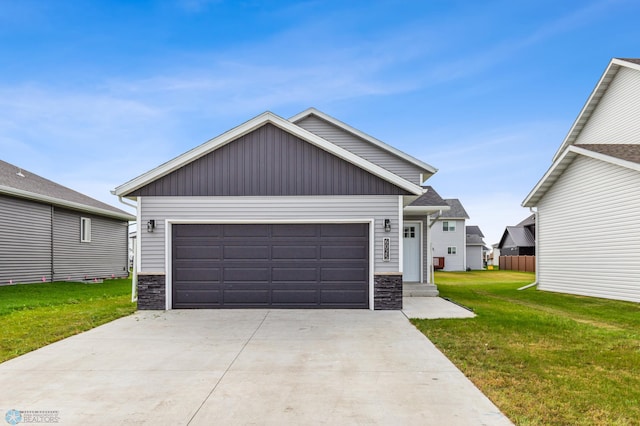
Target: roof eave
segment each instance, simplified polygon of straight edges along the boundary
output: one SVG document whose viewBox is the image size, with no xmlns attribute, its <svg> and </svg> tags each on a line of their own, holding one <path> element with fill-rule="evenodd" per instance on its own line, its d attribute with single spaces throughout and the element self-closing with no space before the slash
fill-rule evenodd
<svg viewBox="0 0 640 426">
<path fill-rule="evenodd" d="M 390 145 L 351 126 L 312 107 L 295 115 L 288 120 L 293 123 L 294 123 L 311 115 L 316 115 L 324 120 L 329 122 L 334 125 L 383 149 L 402 159 L 411 163 L 421 168 L 432 175 L 436 173 L 438 169 Z"/>
<path fill-rule="evenodd" d="M 423 192 L 421 187 L 332 143 L 270 112 L 265 112 L 244 123 L 165 163 L 114 189 L 113 194 L 119 196 L 125 196 L 151 182 L 160 178 L 242 136 L 265 124 L 270 123 L 320 148 L 373 174 L 415 195 L 421 195 Z"/>
<path fill-rule="evenodd" d="M 0 185 L 0 193 L 20 198 L 44 203 L 66 208 L 73 210 L 84 212 L 126 221 L 132 221 L 136 220 L 135 216 L 128 214 L 124 214 L 82 204 L 44 195 L 34 193 Z"/>
<path fill-rule="evenodd" d="M 451 208 L 448 206 L 407 206 L 403 208 L 403 212 L 406 213 L 418 214 L 422 213 L 427 214 L 443 211 L 447 211 Z"/>
</svg>

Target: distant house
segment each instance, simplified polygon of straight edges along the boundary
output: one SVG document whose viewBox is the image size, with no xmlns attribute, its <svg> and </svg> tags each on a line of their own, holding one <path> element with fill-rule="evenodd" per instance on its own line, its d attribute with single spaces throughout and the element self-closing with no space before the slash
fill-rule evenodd
<svg viewBox="0 0 640 426">
<path fill-rule="evenodd" d="M 535 232 L 535 215 L 531 215 L 521 222 L 514 226 L 507 226 L 498 244 L 499 256 L 510 256 L 535 255 L 536 251 Z"/>
<path fill-rule="evenodd" d="M 552 160 L 552 165 L 524 200 L 522 206 L 537 208 L 537 281 L 539 289 L 574 294 L 640 302 L 640 59 L 612 59 Z"/>
<path fill-rule="evenodd" d="M 485 248 L 484 235 L 478 226 L 472 226 L 466 226 L 466 267 L 475 270 L 484 269 L 485 263 Z"/>
<path fill-rule="evenodd" d="M 0 160 L 0 285 L 48 281 L 94 279 L 116 276 L 128 276 L 127 255 L 128 220 L 136 220 L 132 215 L 8 163 Z"/>
<path fill-rule="evenodd" d="M 464 271 L 467 265 L 466 258 L 466 221 L 469 217 L 466 211 L 458 199 L 445 199 L 446 204 L 451 208 L 447 211 L 443 212 L 437 219 L 432 229 L 433 253 L 433 257 L 444 257 L 444 271 Z"/>
</svg>

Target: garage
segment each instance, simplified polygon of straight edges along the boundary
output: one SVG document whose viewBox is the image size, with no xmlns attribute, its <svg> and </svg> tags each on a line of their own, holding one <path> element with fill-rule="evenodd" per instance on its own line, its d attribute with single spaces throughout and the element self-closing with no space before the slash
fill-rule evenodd
<svg viewBox="0 0 640 426">
<path fill-rule="evenodd" d="M 171 234 L 172 308 L 369 308 L 369 223 L 324 223 L 298 224 L 173 224 Z"/>
</svg>

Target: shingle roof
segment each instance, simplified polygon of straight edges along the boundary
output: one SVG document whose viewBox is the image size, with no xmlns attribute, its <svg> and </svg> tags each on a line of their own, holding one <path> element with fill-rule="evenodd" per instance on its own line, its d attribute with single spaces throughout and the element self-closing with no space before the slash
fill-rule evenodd
<svg viewBox="0 0 640 426">
<path fill-rule="evenodd" d="M 516 225 L 516 227 L 523 227 L 536 224 L 535 223 L 535 214 L 533 214 L 531 215 Z"/>
<path fill-rule="evenodd" d="M 480 237 L 484 237 L 484 235 L 480 229 L 479 226 L 471 225 L 467 226 L 466 227 L 466 234 L 471 235 L 479 235 Z"/>
<path fill-rule="evenodd" d="M 535 239 L 532 233 L 526 228 L 515 226 L 507 226 L 505 232 L 509 234 L 514 242 L 514 245 L 518 247 L 535 247 Z"/>
<path fill-rule="evenodd" d="M 640 58 L 616 58 L 627 62 L 638 64 L 640 64 Z"/>
<path fill-rule="evenodd" d="M 640 144 L 577 144 L 574 146 L 620 159 L 637 163 L 640 163 Z"/>
<path fill-rule="evenodd" d="M 415 200 L 408 205 L 413 206 L 446 206 L 448 205 L 445 200 L 441 198 L 439 194 L 430 186 L 425 186 L 425 192 Z"/>
<path fill-rule="evenodd" d="M 470 219 L 466 211 L 459 200 L 460 199 L 445 199 L 444 201 L 450 206 L 450 210 L 444 213 L 440 218 L 461 218 Z"/>
<path fill-rule="evenodd" d="M 136 220 L 133 216 L 121 210 L 49 180 L 4 161 L 0 160 L 0 193 L 22 198 L 30 199 L 50 204 L 57 205 L 72 209 L 90 212 L 101 215 L 127 220 Z"/>
</svg>

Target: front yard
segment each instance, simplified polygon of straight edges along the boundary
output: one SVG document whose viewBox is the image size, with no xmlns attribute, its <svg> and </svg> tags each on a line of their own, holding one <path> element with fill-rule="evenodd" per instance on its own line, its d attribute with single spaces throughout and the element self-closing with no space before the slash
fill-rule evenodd
<svg viewBox="0 0 640 426">
<path fill-rule="evenodd" d="M 532 288 L 520 292 L 517 288 L 534 281 L 534 274 L 507 271 L 437 272 L 435 279 L 442 296 L 472 308 L 478 316 L 474 319 L 456 320 L 413 320 L 414 324 L 450 359 L 515 423 L 521 425 L 637 425 L 640 418 L 640 304 L 543 292 Z"/>
<path fill-rule="evenodd" d="M 131 279 L 114 279 L 92 284 L 64 282 L 29 284 L 8 286 L 0 286 L 0 331 L 0 363 L 64 338 L 90 329 L 134 312 L 137 306 L 130 301 L 131 295 Z"/>
</svg>

